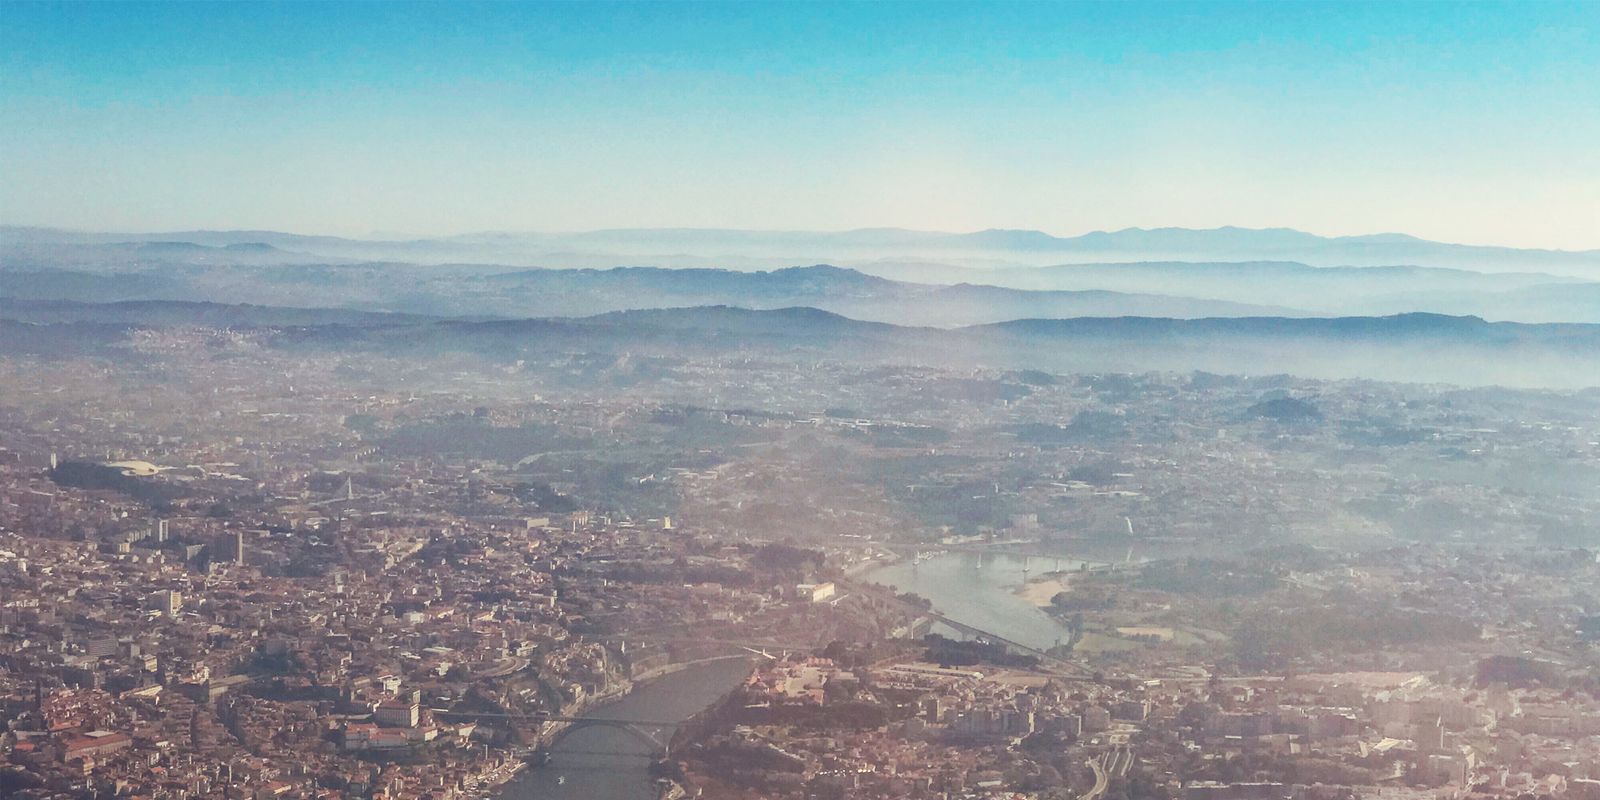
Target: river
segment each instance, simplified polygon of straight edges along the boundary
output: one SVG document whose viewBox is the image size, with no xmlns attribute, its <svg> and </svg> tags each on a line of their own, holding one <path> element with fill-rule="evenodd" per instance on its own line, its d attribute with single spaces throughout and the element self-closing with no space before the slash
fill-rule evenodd
<svg viewBox="0 0 1600 800">
<path fill-rule="evenodd" d="M 921 595 L 945 616 L 1044 650 L 1068 639 L 1067 629 L 1014 592 L 1024 582 L 1023 557 L 953 552 L 939 555 L 915 564 L 908 560 L 872 570 L 861 577 Z M 501 790 L 499 800 L 649 800 L 656 795 L 648 771 L 652 747 L 625 730 L 587 725 L 561 738 L 552 749 L 549 763 L 527 771 Z M 585 716 L 614 719 L 681 720 L 699 712 L 727 692 L 749 673 L 748 659 L 732 658 L 686 669 L 645 684 L 615 702 L 594 710 Z M 1076 558 L 1031 558 L 1026 562 L 1034 576 L 1053 570 L 1077 570 L 1084 562 Z"/>
<path fill-rule="evenodd" d="M 560 738 L 550 752 L 550 760 L 540 767 L 527 770 L 498 793 L 499 800 L 654 800 L 656 793 L 648 772 L 653 747 L 626 730 L 605 726 L 583 726 Z M 700 664 L 662 677 L 639 686 L 616 701 L 586 713 L 587 718 L 680 721 L 702 711 L 735 686 L 750 673 L 750 661 L 742 656 Z"/>
<path fill-rule="evenodd" d="M 936 611 L 951 619 L 1045 651 L 1070 639 L 1070 632 L 1053 618 L 1016 593 L 1028 576 L 1037 577 L 1048 571 L 1075 571 L 1086 562 L 1067 557 L 1047 558 L 964 552 L 948 552 L 917 562 L 906 560 L 868 571 L 862 579 L 893 586 L 900 592 L 912 592 L 930 601 Z M 950 634 L 936 625 L 935 631 Z M 1024 566 L 1031 569 L 1025 575 Z"/>
</svg>

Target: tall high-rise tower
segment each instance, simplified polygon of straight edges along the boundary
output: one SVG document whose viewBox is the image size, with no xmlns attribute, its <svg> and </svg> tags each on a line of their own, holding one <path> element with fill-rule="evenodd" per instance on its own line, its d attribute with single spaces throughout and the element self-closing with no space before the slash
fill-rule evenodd
<svg viewBox="0 0 1600 800">
<path fill-rule="evenodd" d="M 229 557 L 233 564 L 243 564 L 245 561 L 245 535 L 243 531 L 236 530 L 230 533 L 229 544 Z"/>
</svg>

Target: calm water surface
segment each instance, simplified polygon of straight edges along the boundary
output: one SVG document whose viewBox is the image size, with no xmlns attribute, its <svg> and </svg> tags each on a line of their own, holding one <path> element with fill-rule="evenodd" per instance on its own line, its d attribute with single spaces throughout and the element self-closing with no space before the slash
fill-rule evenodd
<svg viewBox="0 0 1600 800">
<path fill-rule="evenodd" d="M 551 751 L 549 763 L 526 771 L 503 789 L 499 797 L 505 800 L 652 800 L 656 796 L 648 771 L 653 748 L 627 731 L 610 727 L 586 726 L 562 737 Z M 682 720 L 706 708 L 748 676 L 750 660 L 740 657 L 694 666 L 643 685 L 625 697 L 585 715 L 593 718 L 655 720 Z"/>
<path fill-rule="evenodd" d="M 1068 630 L 1048 615 L 1015 593 L 1027 578 L 1058 570 L 1071 571 L 1079 569 L 1085 562 L 1066 557 L 1060 559 L 960 552 L 949 552 L 917 563 L 907 560 L 867 572 L 864 579 L 892 586 L 903 592 L 912 592 L 931 601 L 935 610 L 952 619 L 1036 648 L 1048 649 L 1071 638 Z M 1032 571 L 1024 574 L 1025 565 Z"/>
<path fill-rule="evenodd" d="M 1025 580 L 1024 563 L 1034 577 L 1053 570 L 1077 570 L 1085 562 L 1072 558 L 1038 558 L 953 552 L 935 556 L 917 564 L 905 561 L 865 573 L 864 578 L 929 598 L 937 610 L 951 618 L 1037 648 L 1048 648 L 1069 638 L 1066 628 L 1014 593 Z M 656 795 L 647 771 L 652 748 L 626 731 L 597 726 L 578 729 L 558 742 L 547 765 L 526 772 L 502 791 L 501 800 L 648 800 Z M 750 662 L 742 657 L 700 665 L 644 685 L 623 699 L 592 712 L 588 716 L 616 719 L 679 720 L 700 712 L 747 676 Z"/>
</svg>

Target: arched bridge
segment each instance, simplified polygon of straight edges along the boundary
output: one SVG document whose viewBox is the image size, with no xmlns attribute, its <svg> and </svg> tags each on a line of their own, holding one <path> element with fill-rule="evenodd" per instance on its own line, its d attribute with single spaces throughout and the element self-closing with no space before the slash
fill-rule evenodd
<svg viewBox="0 0 1600 800">
<path fill-rule="evenodd" d="M 527 723 L 558 723 L 566 725 L 556 737 L 564 736 L 584 727 L 607 727 L 621 730 L 650 747 L 653 756 L 664 757 L 670 754 L 670 741 L 673 733 L 681 723 L 670 721 L 596 717 L 578 717 L 544 714 L 529 714 L 482 712 L 455 712 L 437 709 L 432 711 L 437 719 L 454 718 L 464 720 L 504 719 Z"/>
<path fill-rule="evenodd" d="M 608 719 L 600 718 L 580 718 L 573 721 L 560 733 L 564 736 L 586 727 L 607 727 L 622 730 L 649 747 L 652 754 L 664 756 L 670 753 L 671 734 L 677 727 L 677 723 L 666 723 Z"/>
</svg>

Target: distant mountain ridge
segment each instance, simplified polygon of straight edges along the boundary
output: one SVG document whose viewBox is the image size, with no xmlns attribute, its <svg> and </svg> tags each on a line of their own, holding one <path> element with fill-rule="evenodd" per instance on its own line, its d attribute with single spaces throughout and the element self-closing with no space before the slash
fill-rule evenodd
<svg viewBox="0 0 1600 800">
<path fill-rule="evenodd" d="M 1408 263 L 1367 266 L 1316 266 L 1279 255 L 1299 248 L 1429 248 L 1437 244 L 1398 234 L 1328 238 L 1286 229 L 1166 229 L 1101 232 L 1063 239 L 1036 231 L 991 230 L 966 235 L 874 228 L 836 233 L 643 229 L 540 235 L 493 233 L 425 240 L 377 242 L 256 231 L 123 235 L 10 228 L 0 230 L 0 296 L 64 300 L 179 300 L 306 307 L 331 306 L 438 316 L 583 316 L 623 309 L 720 305 L 766 308 L 813 305 L 855 318 L 915 325 L 957 326 L 1032 317 L 1137 316 L 1185 318 L 1256 316 L 1363 316 L 1417 311 L 1525 322 L 1600 322 L 1600 279 L 1501 267 L 1493 271 Z M 797 267 L 793 257 L 737 255 L 765 250 L 790 254 L 821 244 L 855 259 Z M 1245 246 L 1276 253 L 1268 259 L 1218 260 L 1220 250 Z M 1191 260 L 1142 259 L 1149 247 L 1183 250 Z M 674 249 L 679 266 L 650 265 L 655 248 Z M 602 266 L 553 267 L 517 259 L 584 262 L 603 258 Z M 1596 254 L 1516 251 L 1580 260 Z M 923 255 L 880 257 L 879 247 Z"/>
<path fill-rule="evenodd" d="M 410 359 L 468 355 L 504 365 L 527 359 L 563 360 L 575 354 L 604 355 L 626 362 L 643 356 L 675 363 L 687 357 L 780 359 L 807 366 L 822 361 L 1080 372 L 1207 372 L 1233 374 L 1291 374 L 1303 377 L 1571 389 L 1600 387 L 1600 325 L 1492 323 L 1477 318 L 1422 314 L 1343 318 L 1248 317 L 1183 320 L 1137 317 L 1021 320 L 951 329 L 900 326 L 858 320 L 809 307 L 755 310 L 724 306 L 624 311 L 588 317 L 472 321 L 368 314 L 358 312 L 171 303 L 100 306 L 61 303 L 49 310 L 0 303 L 0 353 L 126 355 L 130 333 L 146 327 L 192 326 L 253 330 L 268 347 L 348 354 L 373 353 Z"/>
<path fill-rule="evenodd" d="M 854 266 L 867 259 L 932 257 L 962 266 L 1031 265 L 1109 261 L 1231 261 L 1286 260 L 1317 266 L 1432 266 L 1491 271 L 1536 271 L 1600 280 L 1600 250 L 1572 251 L 1451 244 L 1395 233 L 1327 237 L 1287 228 L 1131 228 L 1062 237 L 1035 230 L 993 229 L 964 233 L 875 228 L 840 231 L 774 231 L 719 229 L 613 229 L 566 233 L 486 232 L 443 237 L 391 240 L 366 240 L 260 231 L 196 231 L 144 234 L 105 234 L 3 226 L 0 241 L 8 245 L 48 243 L 104 244 L 117 242 L 184 241 L 215 247 L 254 242 L 326 258 L 419 262 L 465 261 L 551 267 L 612 266 L 629 263 L 662 266 L 720 266 L 743 269 L 800 263 L 836 263 Z"/>
<path fill-rule="evenodd" d="M 386 352 L 420 354 L 461 350 L 499 359 L 524 358 L 571 350 L 675 358 L 691 355 L 829 360 L 1077 372 L 1210 372 L 1232 374 L 1291 374 L 1305 377 L 1573 389 L 1600 386 L 1600 373 L 1594 369 L 1600 349 L 1600 325 L 1531 325 L 1428 314 L 1410 314 L 1376 318 L 1224 318 L 1181 320 L 1133 317 L 1014 321 L 953 329 L 916 328 L 866 322 L 808 308 L 761 310 L 716 307 L 622 312 L 583 319 L 424 324 L 357 331 L 336 330 L 333 341 L 322 341 L 316 328 L 303 331 L 295 346 L 373 347 Z"/>
<path fill-rule="evenodd" d="M 573 270 L 421 267 L 413 265 L 282 265 L 223 268 L 187 263 L 178 269 L 96 274 L 63 270 L 0 271 L 0 297 L 65 301 L 159 300 L 265 304 L 292 307 L 326 306 L 447 317 L 578 317 L 631 309 L 724 305 L 758 308 L 814 306 L 862 319 L 913 325 L 953 326 L 1036 316 L 1060 317 L 1117 314 L 1181 317 L 1302 314 L 1281 306 L 1108 291 L 1035 291 L 968 285 L 947 286 L 907 283 L 826 265 L 753 272 L 694 268 L 623 267 Z"/>
<path fill-rule="evenodd" d="M 1570 251 L 1449 244 L 1396 233 L 1327 237 L 1287 228 L 1257 229 L 1226 227 L 1211 229 L 1163 228 L 1131 228 L 1061 237 L 1035 230 L 992 229 L 967 233 L 931 232 L 881 228 L 836 232 L 772 232 L 707 229 L 628 229 L 560 235 L 556 239 L 573 246 L 620 249 L 627 252 L 656 251 L 740 252 L 751 255 L 788 249 L 790 255 L 815 252 L 834 262 L 872 250 L 958 257 L 985 254 L 996 260 L 1012 259 L 1036 265 L 1104 260 L 1168 260 L 1205 261 L 1293 260 L 1316 266 L 1440 266 L 1492 271 L 1532 269 L 1591 278 L 1600 277 L 1600 250 Z M 515 241 L 516 234 L 503 234 L 499 242 Z"/>
<path fill-rule="evenodd" d="M 105 303 L 49 300 L 20 300 L 0 297 L 0 319 L 36 324 L 85 323 L 158 327 L 179 326 L 206 326 L 218 328 L 335 325 L 377 325 L 416 324 L 430 319 L 422 316 L 323 308 L 295 308 L 249 304 L 227 304 L 187 301 L 121 301 Z"/>
</svg>

